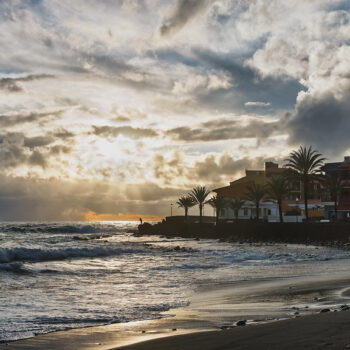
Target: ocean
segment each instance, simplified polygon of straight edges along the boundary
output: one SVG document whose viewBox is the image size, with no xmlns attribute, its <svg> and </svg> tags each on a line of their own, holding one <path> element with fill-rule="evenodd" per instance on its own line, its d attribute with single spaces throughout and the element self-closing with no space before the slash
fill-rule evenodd
<svg viewBox="0 0 350 350">
<path fill-rule="evenodd" d="M 135 237 L 130 231 L 138 226 L 133 222 L 101 222 L 97 223 L 75 222 L 55 223 L 0 223 L 0 343 L 33 337 L 40 334 L 67 329 L 165 317 L 162 312 L 189 304 L 189 297 L 197 288 L 216 284 L 267 278 L 276 278 L 292 276 L 310 276 L 325 272 L 332 273 L 331 269 L 347 269 L 348 264 L 342 264 L 343 259 L 350 259 L 350 252 L 332 248 L 296 245 L 248 244 L 225 243 L 214 240 L 196 240 L 179 238 L 169 239 L 161 236 Z M 331 260 L 340 263 L 326 264 Z"/>
</svg>

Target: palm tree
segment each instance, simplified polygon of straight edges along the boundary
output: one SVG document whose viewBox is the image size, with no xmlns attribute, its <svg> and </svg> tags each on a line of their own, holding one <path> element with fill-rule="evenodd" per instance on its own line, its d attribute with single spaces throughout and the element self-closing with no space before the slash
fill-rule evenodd
<svg viewBox="0 0 350 350">
<path fill-rule="evenodd" d="M 255 204 L 256 214 L 256 219 L 258 222 L 259 218 L 259 211 L 260 203 L 266 193 L 266 189 L 265 186 L 258 184 L 255 183 L 252 185 L 247 186 L 246 199 L 251 201 Z"/>
<path fill-rule="evenodd" d="M 188 209 L 192 207 L 196 204 L 192 197 L 188 196 L 181 196 L 176 203 L 178 204 L 178 207 L 184 208 L 185 212 L 185 220 L 187 223 L 188 213 Z"/>
<path fill-rule="evenodd" d="M 341 180 L 339 176 L 335 175 L 330 175 L 332 176 L 324 176 L 324 183 L 329 193 L 331 201 L 335 202 L 334 203 L 334 211 L 335 221 L 337 218 L 338 204 L 339 200 L 339 196 L 344 187 L 344 185 Z"/>
<path fill-rule="evenodd" d="M 280 176 L 279 177 L 275 177 L 271 178 L 271 179 L 267 186 L 267 192 L 269 196 L 273 199 L 277 201 L 278 205 L 280 221 L 281 223 L 283 222 L 282 205 L 282 201 L 286 198 L 288 197 L 291 192 L 291 190 L 286 178 L 287 177 Z"/>
<path fill-rule="evenodd" d="M 235 219 L 238 220 L 238 217 L 239 211 L 243 206 L 245 203 L 245 201 L 240 199 L 241 198 L 235 198 L 230 202 L 230 206 L 231 208 L 234 212 Z"/>
<path fill-rule="evenodd" d="M 308 187 L 310 183 L 314 180 L 319 178 L 320 167 L 322 166 L 325 159 L 317 150 L 313 150 L 311 145 L 309 148 L 300 146 L 300 148 L 296 151 L 291 152 L 289 156 L 285 161 L 287 162 L 286 167 L 289 168 L 289 172 L 291 177 L 298 180 L 302 183 L 303 187 L 304 199 L 306 221 L 309 218 L 308 213 Z"/>
<path fill-rule="evenodd" d="M 219 216 L 220 210 L 226 207 L 227 205 L 227 201 L 223 198 L 222 197 L 214 196 L 206 202 L 214 208 L 215 208 L 216 212 L 216 225 L 218 225 L 219 220 Z"/>
<path fill-rule="evenodd" d="M 189 194 L 189 195 L 199 207 L 200 221 L 201 224 L 202 222 L 203 206 L 204 206 L 206 198 L 210 193 L 212 191 L 207 190 L 205 186 L 199 186 L 194 188 L 193 188 Z"/>
</svg>

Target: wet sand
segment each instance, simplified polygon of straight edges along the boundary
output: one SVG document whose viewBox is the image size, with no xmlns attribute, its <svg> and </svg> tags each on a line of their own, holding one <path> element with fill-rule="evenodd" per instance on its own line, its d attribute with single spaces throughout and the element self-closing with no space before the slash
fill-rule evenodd
<svg viewBox="0 0 350 350">
<path fill-rule="evenodd" d="M 263 279 L 251 281 L 243 281 L 225 285 L 202 286 L 191 298 L 190 306 L 163 313 L 168 317 L 156 320 L 126 323 L 72 330 L 52 333 L 8 344 L 0 344 L 0 349 L 43 349 L 47 350 L 112 349 L 129 345 L 128 349 L 250 349 L 311 349 L 315 348 L 342 349 L 350 343 L 350 312 L 340 310 L 341 305 L 350 302 L 350 275 L 322 275 L 324 276 Z M 236 321 L 247 320 L 247 327 L 235 327 Z M 330 308 L 330 313 L 319 314 L 320 310 Z"/>
<path fill-rule="evenodd" d="M 255 349 L 298 350 L 306 349 L 310 350 L 329 349 L 350 349 L 350 334 L 349 330 L 350 316 L 350 311 L 331 313 L 321 314 L 276 322 L 269 323 L 257 326 L 237 327 L 234 329 L 215 332 L 197 333 L 187 335 L 170 337 L 136 344 L 129 346 L 118 348 L 120 350 L 157 350 L 164 349 L 171 350 L 175 349 L 190 350 L 196 349 L 207 350 L 251 350 Z"/>
</svg>

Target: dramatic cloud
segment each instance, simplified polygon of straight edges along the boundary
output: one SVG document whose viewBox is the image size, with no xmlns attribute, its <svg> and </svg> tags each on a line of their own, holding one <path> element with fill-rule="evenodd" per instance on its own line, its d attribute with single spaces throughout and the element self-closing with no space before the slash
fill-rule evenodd
<svg viewBox="0 0 350 350">
<path fill-rule="evenodd" d="M 171 202 L 194 186 L 200 184 L 213 188 L 226 184 L 242 174 L 245 168 L 261 168 L 265 159 L 280 160 L 300 144 L 316 146 L 331 161 L 341 160 L 350 150 L 348 131 L 350 127 L 350 9 L 348 0 L 291 1 L 285 0 L 119 0 L 35 0 L 1 0 L 0 5 L 0 160 L 1 168 L 0 219 L 38 220 L 124 218 L 139 214 L 161 216 L 167 214 Z"/>
<path fill-rule="evenodd" d="M 0 126 L 4 127 L 8 127 L 15 126 L 21 124 L 31 123 L 38 122 L 42 123 L 59 117 L 68 109 L 64 108 L 55 109 L 46 111 L 27 111 L 27 110 L 5 114 L 0 114 Z"/>
<path fill-rule="evenodd" d="M 10 133 L 6 135 L 0 135 L 0 159 L 2 170 L 8 168 L 15 167 L 24 163 L 27 161 L 27 156 L 23 148 L 23 141 L 24 137 L 22 134 L 14 133 Z"/>
<path fill-rule="evenodd" d="M 175 182 L 179 178 L 185 175 L 186 166 L 180 154 L 176 153 L 171 157 L 166 157 L 161 154 L 157 154 L 153 159 L 153 169 L 154 175 L 156 179 L 161 180 L 168 185 Z"/>
<path fill-rule="evenodd" d="M 28 137 L 21 133 L 10 132 L 5 134 L 0 135 L 0 160 L 2 168 L 2 171 L 12 169 L 18 167 L 27 167 L 36 166 L 44 168 L 48 165 L 50 156 L 56 156 L 62 153 L 67 154 L 71 152 L 71 147 L 60 144 L 51 145 L 60 141 L 60 138 L 56 138 L 52 135 Z"/>
<path fill-rule="evenodd" d="M 178 0 L 177 4 L 171 17 L 167 19 L 165 23 L 163 23 L 159 30 L 162 36 L 167 36 L 179 30 L 184 27 L 187 22 L 197 15 L 207 7 L 214 0 L 203 0 L 199 1 L 195 0 Z"/>
<path fill-rule="evenodd" d="M 339 154 L 350 149 L 350 140 L 349 136 L 350 124 L 350 90 L 340 98 L 336 98 L 331 92 L 323 93 L 319 95 L 309 94 L 305 95 L 298 104 L 295 117 L 291 120 L 288 126 L 290 133 L 290 142 L 295 145 L 300 144 L 311 144 L 319 148 L 319 150 L 340 158 Z"/>
<path fill-rule="evenodd" d="M 196 162 L 194 166 L 195 176 L 204 181 L 208 181 L 215 186 L 215 184 L 220 184 L 225 185 L 223 182 L 223 178 L 226 178 L 227 176 L 231 176 L 231 181 L 235 179 L 239 175 L 244 175 L 244 169 L 263 169 L 264 161 L 267 159 L 262 157 L 255 158 L 251 158 L 233 159 L 229 154 L 223 154 L 221 157 L 217 158 L 211 155 L 207 157 L 202 161 Z"/>
<path fill-rule="evenodd" d="M 38 74 L 36 75 L 32 75 L 13 77 L 1 77 L 0 75 L 0 89 L 8 90 L 10 92 L 18 92 L 23 91 L 23 87 L 19 84 L 22 82 L 29 82 L 35 80 L 53 78 L 55 77 L 53 75 L 43 74 Z"/>
<path fill-rule="evenodd" d="M 185 126 L 172 129 L 166 131 L 166 135 L 175 139 L 189 142 L 200 141 L 204 142 L 209 141 L 225 140 L 247 138 L 264 138 L 275 135 L 279 135 L 283 133 L 282 122 L 278 121 L 266 122 L 258 120 L 252 120 L 247 123 L 238 122 L 231 119 L 221 119 L 200 124 L 198 128 L 192 128 Z"/>
<path fill-rule="evenodd" d="M 25 136 L 23 145 L 26 147 L 30 148 L 41 147 L 48 145 L 54 142 L 54 140 L 52 137 L 48 136 L 37 136 L 35 137 L 26 137 Z"/>
</svg>

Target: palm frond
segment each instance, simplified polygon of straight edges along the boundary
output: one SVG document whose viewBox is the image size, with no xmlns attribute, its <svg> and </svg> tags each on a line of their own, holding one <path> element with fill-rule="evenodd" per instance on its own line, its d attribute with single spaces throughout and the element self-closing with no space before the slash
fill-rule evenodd
<svg viewBox="0 0 350 350">
<path fill-rule="evenodd" d="M 185 208 L 190 208 L 194 206 L 196 204 L 192 197 L 188 196 L 181 196 L 176 203 L 178 204 L 178 207 Z"/>
<path fill-rule="evenodd" d="M 244 206 L 245 202 L 245 200 L 241 200 L 240 198 L 235 198 L 230 202 L 230 206 L 235 212 L 235 210 L 239 210 Z"/>
<path fill-rule="evenodd" d="M 288 197 L 291 192 L 291 188 L 289 185 L 287 178 L 283 176 L 278 176 L 280 177 L 273 177 L 270 181 L 267 186 L 267 194 L 273 199 L 280 201 Z"/>
<path fill-rule="evenodd" d="M 205 186 L 199 186 L 194 188 L 190 191 L 189 196 L 198 204 L 203 204 L 206 200 L 211 191 L 207 190 Z"/>
<path fill-rule="evenodd" d="M 213 208 L 217 209 L 221 209 L 226 207 L 227 206 L 227 202 L 224 198 L 216 196 L 214 196 L 205 203 L 207 203 L 213 207 Z"/>
<path fill-rule="evenodd" d="M 266 189 L 265 186 L 257 184 L 254 183 L 253 185 L 247 186 L 247 190 L 245 195 L 247 199 L 255 203 L 259 203 L 262 200 L 266 193 Z"/>
</svg>

